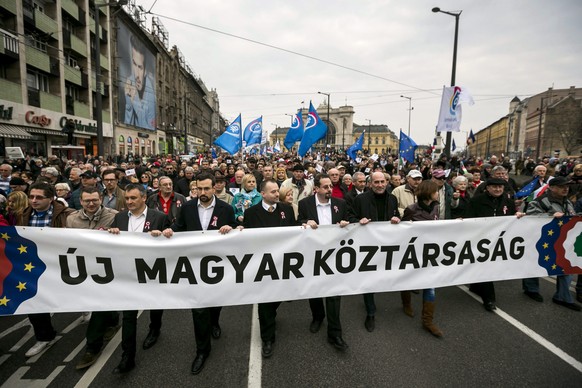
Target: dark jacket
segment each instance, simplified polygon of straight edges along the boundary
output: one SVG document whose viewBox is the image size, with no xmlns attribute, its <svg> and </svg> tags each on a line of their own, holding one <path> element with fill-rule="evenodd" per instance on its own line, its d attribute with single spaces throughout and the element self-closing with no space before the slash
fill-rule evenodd
<svg viewBox="0 0 582 388">
<path fill-rule="evenodd" d="M 245 211 L 243 226 L 247 228 L 277 227 L 282 226 L 291 226 L 298 225 L 295 219 L 294 209 L 290 205 L 282 203 L 277 203 L 277 207 L 273 213 L 268 213 L 263 207 L 261 202 L 252 206 Z"/>
<path fill-rule="evenodd" d="M 177 181 L 176 186 L 175 192 L 181 194 L 186 197 L 190 195 L 190 187 L 189 187 L 192 180 L 187 179 L 186 177 L 182 177 Z"/>
<path fill-rule="evenodd" d="M 299 200 L 299 212 L 298 221 L 301 223 L 305 223 L 309 220 L 314 220 L 318 225 L 320 224 L 318 216 L 316 205 L 315 195 Z M 332 224 L 336 224 L 343 220 L 347 222 L 349 218 L 346 201 L 341 199 L 332 197 L 331 199 Z"/>
<path fill-rule="evenodd" d="M 178 193 L 174 192 L 174 197 L 173 197 L 168 216 L 171 224 L 179 216 L 182 206 L 187 202 L 184 196 Z M 160 200 L 160 195 L 159 191 L 157 194 L 149 196 L 146 201 L 146 205 L 151 209 L 155 209 L 163 213 L 163 208 L 162 204 Z"/>
<path fill-rule="evenodd" d="M 430 221 L 439 219 L 439 207 L 437 201 L 433 201 L 430 205 L 426 205 L 418 202 L 408 206 L 405 210 L 401 221 Z"/>
<path fill-rule="evenodd" d="M 365 217 L 370 219 L 373 221 L 378 221 L 379 219 L 373 191 L 370 190 L 357 196 L 354 200 L 353 205 L 349 210 L 349 222 L 359 222 L 359 220 Z M 392 217 L 396 217 L 400 218 L 398 207 L 398 202 L 395 196 L 391 194 L 387 194 L 386 205 L 385 220 L 389 221 Z"/>
<path fill-rule="evenodd" d="M 187 231 L 199 231 L 204 230 L 199 219 L 198 208 L 199 198 L 192 199 L 194 200 L 189 201 L 183 206 L 179 215 L 171 226 L 172 230 L 176 232 Z M 225 225 L 229 225 L 234 228 L 235 228 L 237 224 L 235 220 L 233 208 L 225 202 L 215 197 L 215 206 L 207 230 L 217 230 Z"/>
<path fill-rule="evenodd" d="M 508 216 L 515 215 L 516 211 L 515 202 L 510 198 L 508 194 L 504 192 L 500 197 L 493 197 L 487 192 L 481 194 L 477 194 L 469 201 L 469 205 L 465 214 L 465 218 L 491 217 L 498 216 Z"/>
<path fill-rule="evenodd" d="M 162 231 L 170 226 L 170 223 L 167 216 L 163 212 L 148 208 L 144 225 L 142 232 L 149 232 L 153 230 L 158 230 Z M 127 231 L 129 223 L 129 211 L 123 211 L 116 214 L 113 222 L 111 226 L 113 228 L 118 228 L 123 231 Z"/>
</svg>

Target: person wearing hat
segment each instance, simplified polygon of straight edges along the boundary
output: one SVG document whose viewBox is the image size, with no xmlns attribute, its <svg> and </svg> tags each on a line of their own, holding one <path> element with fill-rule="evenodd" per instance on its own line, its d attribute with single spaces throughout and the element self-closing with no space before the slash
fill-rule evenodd
<svg viewBox="0 0 582 388">
<path fill-rule="evenodd" d="M 402 217 L 406 208 L 412 204 L 416 203 L 416 197 L 415 192 L 419 185 L 422 181 L 422 174 L 419 170 L 413 169 L 408 172 L 406 179 L 406 184 L 400 186 L 396 188 L 391 192 L 396 198 L 398 202 L 398 206 L 400 217 Z"/>
<path fill-rule="evenodd" d="M 489 178 L 486 182 L 486 191 L 481 194 L 477 194 L 470 200 L 465 214 L 465 218 L 493 217 L 504 216 L 512 216 L 516 215 L 519 219 L 525 213 L 516 212 L 516 206 L 514 201 L 508 195 L 504 193 L 505 181 L 500 178 Z M 470 291 L 480 296 L 482 299 L 484 307 L 487 311 L 492 311 L 496 309 L 496 301 L 494 283 L 490 281 L 470 285 Z"/>
<path fill-rule="evenodd" d="M 304 176 L 304 166 L 300 164 L 295 164 L 292 169 L 292 178 L 288 178 L 281 184 L 281 188 L 291 187 L 293 192 L 293 203 L 297 204 L 302 199 L 313 195 L 313 184 L 310 180 L 306 180 Z"/>
<path fill-rule="evenodd" d="M 11 192 L 17 191 L 21 191 L 26 192 L 28 189 L 29 185 L 22 178 L 18 177 L 13 177 L 10 181 L 10 188 Z"/>
<path fill-rule="evenodd" d="M 526 213 L 528 215 L 540 215 L 544 214 L 558 218 L 565 216 L 572 216 L 576 214 L 573 203 L 568 199 L 569 185 L 571 182 L 567 177 L 559 176 L 550 180 L 548 184 L 549 188 L 540 196 L 529 203 Z M 569 286 L 572 279 L 572 275 L 557 275 L 556 292 L 551 300 L 556 304 L 566 307 L 575 311 L 581 311 L 582 307 L 574 302 L 573 298 L 569 290 Z M 531 298 L 539 302 L 543 302 L 543 298 L 539 293 L 539 279 L 535 278 L 523 279 L 524 293 Z"/>
</svg>

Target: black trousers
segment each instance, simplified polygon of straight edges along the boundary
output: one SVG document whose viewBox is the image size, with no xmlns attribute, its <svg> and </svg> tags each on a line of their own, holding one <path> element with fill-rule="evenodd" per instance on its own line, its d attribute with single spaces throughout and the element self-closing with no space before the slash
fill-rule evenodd
<svg viewBox="0 0 582 388">
<path fill-rule="evenodd" d="M 164 310 L 151 310 L 150 313 L 150 322 L 149 329 L 159 331 L 161 328 L 162 322 L 162 318 Z"/>
<path fill-rule="evenodd" d="M 483 303 L 488 303 L 490 302 L 495 303 L 496 301 L 495 291 L 493 282 L 483 282 L 481 283 L 475 283 L 470 285 L 470 290 L 480 296 L 482 297 Z"/>
<path fill-rule="evenodd" d="M 192 309 L 192 314 L 194 327 L 194 331 L 197 350 L 197 354 L 203 354 L 208 355 L 211 350 L 211 330 L 212 326 L 211 317 L 211 308 L 202 308 L 198 309 Z"/>
<path fill-rule="evenodd" d="M 276 322 L 277 309 L 282 302 L 271 302 L 269 303 L 260 303 L 258 306 L 259 323 L 260 323 L 261 338 L 263 342 L 270 341 L 275 342 Z"/>
<path fill-rule="evenodd" d="M 330 337 L 342 336 L 342 330 L 340 320 L 341 297 L 336 296 L 334 297 L 325 297 L 325 309 L 324 306 L 323 298 L 319 298 L 309 299 L 310 308 L 312 313 L 313 320 L 321 321 L 325 318 L 327 309 L 327 335 Z"/>
<path fill-rule="evenodd" d="M 52 326 L 51 317 L 50 313 L 41 313 L 39 314 L 29 314 L 28 317 L 30 322 L 33 327 L 34 333 L 37 341 L 52 341 L 56 336 L 56 332 Z"/>
<path fill-rule="evenodd" d="M 211 307 L 210 310 L 211 318 L 211 322 L 212 326 L 219 326 L 219 320 L 222 307 Z"/>
<path fill-rule="evenodd" d="M 86 336 L 87 344 L 87 352 L 95 354 L 101 351 L 104 342 L 103 337 L 108 328 L 117 326 L 119 321 L 119 313 L 112 311 L 100 311 L 98 312 L 93 312 L 87 328 Z"/>
<path fill-rule="evenodd" d="M 123 311 L 122 328 L 122 345 L 123 355 L 127 356 L 131 358 L 135 358 L 136 350 L 136 340 L 137 324 L 137 320 L 138 310 L 132 311 Z"/>
</svg>

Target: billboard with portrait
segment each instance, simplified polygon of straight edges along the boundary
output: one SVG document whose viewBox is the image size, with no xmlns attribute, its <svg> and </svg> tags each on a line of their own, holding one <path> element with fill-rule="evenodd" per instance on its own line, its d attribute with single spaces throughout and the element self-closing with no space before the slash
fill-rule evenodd
<svg viewBox="0 0 582 388">
<path fill-rule="evenodd" d="M 119 122 L 144 129 L 156 130 L 156 57 L 143 40 L 131 31 L 119 18 L 117 24 L 118 29 L 117 36 L 117 54 L 119 69 L 117 82 L 119 101 Z"/>
</svg>

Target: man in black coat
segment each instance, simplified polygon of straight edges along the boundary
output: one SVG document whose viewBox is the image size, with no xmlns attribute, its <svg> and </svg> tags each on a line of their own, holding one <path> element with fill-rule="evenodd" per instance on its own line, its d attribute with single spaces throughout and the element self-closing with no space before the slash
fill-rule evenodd
<svg viewBox="0 0 582 388">
<path fill-rule="evenodd" d="M 348 191 L 344 199 L 349 207 L 353 206 L 353 202 L 356 196 L 360 195 L 366 191 L 366 185 L 367 183 L 365 174 L 361 172 L 355 172 L 352 177 L 352 189 Z"/>
<path fill-rule="evenodd" d="M 140 232 L 149 233 L 154 236 L 159 236 L 170 224 L 167 215 L 154 209 L 149 209 L 146 205 L 147 194 L 145 188 L 140 184 L 130 184 L 126 186 L 125 193 L 126 206 L 129 211 L 125 211 L 117 213 L 113 222 L 108 231 L 113 234 L 120 234 L 120 231 Z M 122 338 L 122 359 L 118 366 L 115 368 L 114 373 L 127 373 L 135 367 L 137 319 L 138 311 L 123 311 Z M 155 338 L 156 340 L 161 326 L 161 313 L 159 314 L 150 314 L 150 331 L 144 342 L 144 348 L 149 338 L 156 333 Z"/>
<path fill-rule="evenodd" d="M 515 202 L 505 190 L 506 180 L 499 178 L 489 178 L 485 183 L 485 192 L 474 196 L 470 201 L 465 214 L 465 218 L 508 216 L 516 215 L 520 218 L 525 213 L 516 213 L 516 209 Z M 470 285 L 470 291 L 480 296 L 482 299 L 484 307 L 487 311 L 492 311 L 496 309 L 496 299 L 494 286 L 494 282 L 483 282 Z"/>
<path fill-rule="evenodd" d="M 337 198 L 332 198 L 332 184 L 331 180 L 327 174 L 319 174 L 314 178 L 315 195 L 302 199 L 299 203 L 299 221 L 306 227 L 310 227 L 315 230 L 320 225 L 334 225 L 339 224 L 340 228 L 349 225 L 347 210 L 347 205 L 345 201 Z M 328 342 L 339 350 L 344 351 L 349 347 L 342 338 L 342 331 L 340 319 L 340 306 L 341 300 L 340 296 L 325 297 L 325 309 L 322 297 L 309 299 L 309 302 L 312 314 L 312 322 L 310 326 L 310 330 L 313 334 L 318 332 L 325 317 L 325 310 L 327 310 L 327 314 L 328 330 L 327 328 Z"/>
<path fill-rule="evenodd" d="M 246 210 L 243 224 L 244 228 L 280 227 L 297 225 L 293 208 L 289 205 L 279 202 L 279 187 L 276 181 L 270 179 L 262 181 L 261 188 L 262 201 Z M 267 303 L 259 303 L 258 308 L 261 336 L 263 342 L 262 351 L 263 358 L 268 358 L 272 356 L 275 339 L 276 321 L 277 309 L 281 302 L 271 302 Z"/>
<path fill-rule="evenodd" d="M 355 197 L 353 205 L 350 209 L 349 222 L 359 222 L 362 226 L 370 222 L 383 221 L 387 221 L 397 225 L 400 221 L 400 214 L 398 208 L 398 202 L 395 196 L 387 192 L 388 183 L 383 172 L 375 172 L 371 174 L 371 190 L 363 193 Z M 375 328 L 375 317 L 376 307 L 374 299 L 374 293 L 368 293 L 363 295 L 367 314 L 365 321 L 365 328 L 371 333 Z"/>
<path fill-rule="evenodd" d="M 236 225 L 233 207 L 215 197 L 215 179 L 214 174 L 202 173 L 197 176 L 198 197 L 186 203 L 183 207 L 179 215 L 170 228 L 164 230 L 163 235 L 169 239 L 174 232 L 212 230 L 218 230 L 222 235 L 230 232 Z M 213 307 L 211 308 L 193 308 L 192 312 L 197 350 L 197 354 L 192 364 L 191 372 L 196 375 L 202 370 L 205 362 L 209 355 L 211 348 L 211 336 L 216 339 L 221 337 L 221 329 L 219 323 L 220 312 L 222 307 Z"/>
</svg>

